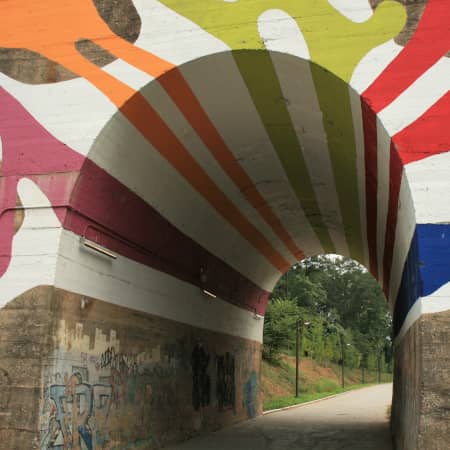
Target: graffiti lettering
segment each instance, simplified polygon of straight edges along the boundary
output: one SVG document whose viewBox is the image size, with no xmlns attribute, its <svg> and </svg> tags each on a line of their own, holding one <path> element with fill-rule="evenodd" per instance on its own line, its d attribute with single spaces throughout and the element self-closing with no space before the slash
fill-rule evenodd
<svg viewBox="0 0 450 450">
<path fill-rule="evenodd" d="M 216 392 L 219 409 L 234 408 L 235 404 L 235 360 L 234 356 L 227 352 L 224 356 L 217 356 L 217 379 Z"/>
<path fill-rule="evenodd" d="M 210 405 L 210 378 L 207 372 L 210 359 L 210 356 L 202 344 L 197 344 L 192 351 L 191 361 L 193 380 L 193 387 L 192 396 L 193 406 L 196 411 L 203 407 Z"/>
<path fill-rule="evenodd" d="M 257 376 L 255 371 L 253 371 L 244 386 L 244 405 L 247 411 L 247 415 L 250 419 L 256 417 L 257 411 L 257 393 L 258 389 Z"/>
</svg>

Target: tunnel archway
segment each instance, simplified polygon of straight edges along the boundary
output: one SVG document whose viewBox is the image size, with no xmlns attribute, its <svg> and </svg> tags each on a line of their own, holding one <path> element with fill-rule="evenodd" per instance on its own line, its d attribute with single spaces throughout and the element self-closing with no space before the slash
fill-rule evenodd
<svg viewBox="0 0 450 450">
<path fill-rule="evenodd" d="M 445 387 L 435 376 L 433 356 L 446 356 L 445 339 L 437 339 L 435 329 L 445 334 L 449 306 L 448 171 L 448 67 L 445 1 L 429 0 L 421 19 L 404 27 L 406 15 L 399 3 L 383 2 L 374 12 L 368 5 L 341 9 L 340 1 L 284 2 L 277 11 L 269 0 L 247 8 L 242 0 L 204 11 L 198 2 L 134 2 L 143 24 L 135 46 L 120 39 L 99 20 L 91 4 L 85 31 L 101 30 L 104 36 L 92 36 L 92 43 L 122 59 L 101 69 L 84 60 L 66 41 L 34 48 L 79 78 L 48 85 L 28 85 L 1 74 L 2 213 L 0 298 L 4 315 L 27 309 L 30 321 L 39 317 L 40 354 L 37 359 L 28 348 L 25 363 L 37 367 L 31 397 L 43 392 L 42 409 L 34 400 L 33 430 L 40 429 L 41 447 L 50 448 L 77 439 L 81 445 L 121 444 L 129 438 L 149 448 L 260 413 L 258 376 L 263 317 L 268 294 L 283 271 L 306 256 L 333 251 L 355 258 L 369 268 L 382 285 L 394 314 L 398 349 L 395 427 L 400 448 L 416 448 L 444 438 L 446 431 L 437 418 L 445 408 Z M 128 428 L 123 416 L 146 417 L 140 426 Z M 15 372 L 14 385 L 7 379 L 7 389 L 22 389 L 24 376 Z M 20 429 L 25 416 L 19 411 L 13 414 L 11 430 Z M 410 36 L 401 38 L 403 48 L 394 41 L 406 30 Z M 79 29 L 72 26 L 66 32 L 78 38 Z M 421 400 L 439 397 L 438 404 Z M 235 23 L 238 16 L 250 20 Z M 36 158 L 36 142 L 42 152 Z"/>
<path fill-rule="evenodd" d="M 358 143 L 358 128 L 368 127 L 363 115 L 367 105 L 363 100 L 360 113 L 351 100 L 359 95 L 345 83 L 306 60 L 288 54 L 247 52 L 219 53 L 184 65 L 179 70 L 224 141 L 218 141 L 209 125 L 202 128 L 197 122 L 199 110 L 190 111 L 182 101 L 163 91 L 180 79 L 170 73 L 142 88 L 136 103 L 133 98 L 115 115 L 98 136 L 82 167 L 71 197 L 71 208 L 64 225 L 68 235 L 61 240 L 61 256 L 70 263 L 59 271 L 56 283 L 58 287 L 123 306 L 124 295 L 127 307 L 188 325 L 229 335 L 248 342 L 232 345 L 247 348 L 239 357 L 253 362 L 243 370 L 248 379 L 240 379 L 238 384 L 251 386 L 237 394 L 240 413 L 230 419 L 225 407 L 225 422 L 247 414 L 250 418 L 260 411 L 256 389 L 258 346 L 262 339 L 262 320 L 268 295 L 281 274 L 302 257 L 336 249 L 348 256 L 356 257 L 376 275 L 396 313 L 395 332 L 404 335 L 417 317 L 405 319 L 418 294 L 416 290 L 417 265 L 413 202 L 406 177 L 399 178 L 402 171 L 401 155 L 392 142 L 390 157 L 381 154 L 377 171 L 363 169 L 369 158 L 367 137 Z M 277 75 L 286 84 L 266 98 L 267 87 L 249 94 L 238 65 L 239 58 L 248 58 L 253 69 L 260 75 L 258 63 L 267 68 L 267 58 L 271 59 Z M 350 123 L 344 121 L 341 108 L 322 112 L 313 77 L 314 71 L 334 85 L 335 92 L 349 92 Z M 98 260 L 79 247 L 78 235 L 117 253 L 124 264 L 105 262 L 110 267 L 97 270 Z M 149 136 L 144 136 L 130 124 L 130 117 L 145 117 L 148 112 L 144 98 L 168 124 L 168 130 L 158 124 Z M 218 361 L 226 358 L 238 365 L 229 345 L 222 341 L 222 356 L 216 345 L 206 350 L 210 337 L 191 341 L 194 358 L 209 359 L 209 352 L 214 353 Z M 296 134 L 290 142 L 294 147 L 280 155 L 278 128 L 289 135 L 292 125 Z M 267 98 L 286 104 L 290 114 L 287 119 L 270 113 Z M 369 192 L 372 185 L 378 183 L 377 209 L 381 210 L 375 224 Z M 193 408 L 208 407 L 214 399 L 203 398 L 199 380 Z M 151 141 L 159 134 L 170 133 L 171 145 L 161 149 Z M 301 182 L 312 197 L 304 196 L 295 181 L 295 176 L 306 179 Z M 391 138 L 381 124 L 377 128 L 378 140 Z M 397 389 L 397 403 L 409 403 L 410 397 Z M 322 124 L 339 119 L 339 125 L 330 131 Z M 349 150 L 345 146 L 353 137 L 357 135 Z M 198 419 L 201 427 L 208 427 L 208 422 Z M 364 191 L 349 194 L 351 187 Z M 299 148 L 303 153 L 302 158 L 294 154 Z M 292 117 L 304 119 L 294 124 Z M 327 141 L 332 141 L 334 156 Z M 368 240 L 369 233 L 378 244 Z M 111 273 L 105 283 L 105 271 Z M 276 123 L 264 122 L 268 117 Z M 379 229 L 384 222 L 387 230 Z"/>
</svg>

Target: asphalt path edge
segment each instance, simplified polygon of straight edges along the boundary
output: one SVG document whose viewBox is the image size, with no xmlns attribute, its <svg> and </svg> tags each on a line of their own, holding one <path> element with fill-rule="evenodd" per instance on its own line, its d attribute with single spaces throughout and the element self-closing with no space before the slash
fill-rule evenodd
<svg viewBox="0 0 450 450">
<path fill-rule="evenodd" d="M 327 400 L 331 399 L 353 392 L 384 384 L 393 384 L 391 383 L 381 383 L 379 384 L 374 384 L 366 386 L 356 389 L 351 389 L 347 391 L 323 397 L 322 398 L 310 401 L 284 407 L 270 410 L 266 411 L 263 411 L 262 416 L 278 412 L 301 407 L 308 406 L 312 404 L 321 402 Z"/>
</svg>

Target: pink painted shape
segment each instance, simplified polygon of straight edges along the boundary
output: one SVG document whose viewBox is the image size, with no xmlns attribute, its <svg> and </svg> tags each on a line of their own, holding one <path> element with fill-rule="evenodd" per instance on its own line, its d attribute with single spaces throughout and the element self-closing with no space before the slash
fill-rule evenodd
<svg viewBox="0 0 450 450">
<path fill-rule="evenodd" d="M 5 209 L 15 207 L 18 181 L 25 176 L 35 182 L 47 196 L 64 227 L 81 236 L 85 236 L 129 258 L 215 293 L 225 300 L 242 308 L 264 314 L 269 294 L 186 236 L 132 191 L 91 161 L 81 156 L 52 136 L 26 111 L 20 103 L 0 87 L 0 133 L 3 145 L 3 166 L 0 181 L 0 215 Z M 5 272 L 10 262 L 14 215 L 12 210 L 0 216 L 0 276 Z M 203 284 L 200 280 L 200 268 L 206 268 L 207 280 Z"/>
<path fill-rule="evenodd" d="M 0 88 L 0 136 L 2 140 L 2 162 L 0 184 L 0 277 L 6 271 L 11 259 L 12 240 L 14 235 L 14 211 L 4 211 L 16 207 L 17 189 L 17 184 L 21 178 L 25 176 L 31 179 L 39 186 L 49 199 L 51 204 L 55 206 L 66 203 L 71 192 L 76 178 L 73 172 L 79 171 L 85 158 L 77 153 L 55 138 L 37 122 L 34 118 L 18 101 L 2 88 Z M 56 208 L 55 212 L 62 222 L 65 216 L 64 209 Z"/>
<path fill-rule="evenodd" d="M 80 169 L 85 158 L 54 137 L 13 97 L 2 88 L 0 88 L 0 134 L 3 144 L 2 176 L 17 175 L 24 175 L 76 171 Z"/>
</svg>

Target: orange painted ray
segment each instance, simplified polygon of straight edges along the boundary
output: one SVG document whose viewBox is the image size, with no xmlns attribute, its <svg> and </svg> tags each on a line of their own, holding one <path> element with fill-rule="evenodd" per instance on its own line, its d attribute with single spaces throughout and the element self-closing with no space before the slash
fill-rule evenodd
<svg viewBox="0 0 450 450">
<path fill-rule="evenodd" d="M 296 257 L 301 258 L 303 254 L 257 190 L 244 170 L 237 164 L 233 155 L 201 106 L 188 84 L 174 65 L 135 46 L 113 33 L 99 15 L 91 0 L 68 0 L 64 2 L 49 0 L 40 3 L 38 7 L 30 8 L 28 2 L 17 0 L 3 0 L 2 7 L 4 13 L 0 19 L 0 47 L 25 48 L 41 54 L 90 81 L 116 105 L 136 127 L 212 205 L 280 270 L 284 271 L 289 264 L 227 198 L 203 169 L 199 166 L 158 115 L 145 101 L 143 97 L 131 88 L 100 69 L 79 54 L 74 44 L 81 39 L 89 39 L 125 61 L 156 78 L 171 70 L 174 74 L 166 79 L 162 78 L 161 83 L 222 167 L 239 187 L 241 191 Z M 147 120 L 153 118 L 152 134 L 142 122 L 141 114 L 146 114 Z M 172 142 L 171 156 L 166 152 Z M 75 17 L 82 17 L 82 22 L 74 21 Z M 133 101 L 124 107 L 125 103 L 134 96 Z"/>
<path fill-rule="evenodd" d="M 173 69 L 161 76 L 158 81 L 181 111 L 192 127 L 200 137 L 205 145 L 222 168 L 238 187 L 241 192 L 286 246 L 296 259 L 303 259 L 304 255 L 255 186 L 252 180 L 240 165 L 198 100 L 191 88 L 177 68 Z M 153 56 L 148 52 L 137 47 L 123 40 L 98 39 L 94 42 L 128 63 L 152 76 L 157 77 L 161 75 L 154 67 L 148 55 Z"/>
</svg>

